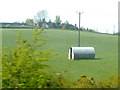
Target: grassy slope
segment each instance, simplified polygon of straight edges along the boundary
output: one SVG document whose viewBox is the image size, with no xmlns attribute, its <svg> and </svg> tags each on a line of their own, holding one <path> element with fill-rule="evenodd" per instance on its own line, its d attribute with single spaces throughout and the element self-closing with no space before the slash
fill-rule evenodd
<svg viewBox="0 0 120 90">
<path fill-rule="evenodd" d="M 78 33 L 76 31 L 58 30 L 45 30 L 42 34 L 43 37 L 48 38 L 48 42 L 42 47 L 45 48 L 51 48 L 53 52 L 57 52 L 58 54 L 58 55 L 52 58 L 49 61 L 45 62 L 51 66 L 47 71 L 54 71 L 63 73 L 69 80 L 74 80 L 79 78 L 81 74 L 84 74 L 88 76 L 89 77 L 94 77 L 96 80 L 105 79 L 110 76 L 116 76 L 118 72 L 118 46 L 117 41 L 118 37 L 113 35 L 98 34 L 94 33 L 86 32 L 81 31 L 81 46 L 91 46 L 95 48 L 96 56 L 96 60 L 68 60 L 68 50 L 70 46 L 77 46 L 77 38 Z M 6 30 L 4 31 L 3 32 L 3 46 L 7 46 L 9 48 L 16 46 L 14 42 L 18 31 L 10 30 Z M 25 30 L 24 32 L 23 30 L 20 32 L 23 32 L 23 38 L 26 39 L 30 39 L 31 35 L 31 31 Z"/>
</svg>

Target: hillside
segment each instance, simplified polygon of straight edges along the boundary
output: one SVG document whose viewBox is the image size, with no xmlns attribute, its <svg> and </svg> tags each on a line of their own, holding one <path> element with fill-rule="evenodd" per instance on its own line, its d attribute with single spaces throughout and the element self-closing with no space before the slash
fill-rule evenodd
<svg viewBox="0 0 120 90">
<path fill-rule="evenodd" d="M 75 80 L 79 78 L 81 74 L 84 74 L 88 76 L 89 77 L 93 77 L 97 80 L 106 79 L 112 76 L 117 76 L 118 74 L 118 37 L 115 35 L 110 35 L 100 34 L 82 31 L 81 34 L 81 46 L 88 47 L 86 46 L 94 47 L 95 49 L 96 55 L 96 59 L 94 60 L 68 60 L 68 51 L 69 47 L 73 46 L 77 46 L 78 33 L 77 31 L 61 30 L 44 30 L 44 32 L 40 35 L 48 39 L 47 43 L 41 48 L 51 48 L 53 53 L 54 52 L 58 53 L 59 54 L 55 56 L 45 63 L 52 67 L 45 69 L 49 72 L 50 71 L 56 72 L 60 72 L 66 77 L 68 77 L 68 80 Z M 12 48 L 14 48 L 16 44 L 15 43 L 15 39 L 17 35 L 18 32 L 22 32 L 23 39 L 30 39 L 31 37 L 31 30 L 3 30 L 2 33 L 2 43 L 3 47 L 8 47 L 9 51 Z"/>
</svg>

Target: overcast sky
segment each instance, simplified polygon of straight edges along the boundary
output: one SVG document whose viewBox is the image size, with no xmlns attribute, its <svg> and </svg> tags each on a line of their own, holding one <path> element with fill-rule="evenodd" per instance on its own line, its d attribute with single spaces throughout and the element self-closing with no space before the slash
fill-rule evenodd
<svg viewBox="0 0 120 90">
<path fill-rule="evenodd" d="M 1 0 L 0 3 L 0 22 L 11 22 L 20 21 L 20 22 L 24 21 L 28 18 L 33 18 L 39 10 L 47 10 L 48 12 L 48 14 L 52 21 L 54 21 L 56 15 L 60 15 L 62 22 L 65 22 L 66 20 L 70 23 L 73 24 L 77 24 L 78 26 L 78 15 L 76 12 L 76 11 L 80 11 L 84 13 L 81 14 L 81 26 L 85 27 L 86 29 L 87 27 L 89 28 L 97 30 L 100 32 L 104 32 L 108 31 L 110 33 L 114 31 L 112 30 L 118 31 L 118 1 L 120 1 L 120 0 Z"/>
</svg>

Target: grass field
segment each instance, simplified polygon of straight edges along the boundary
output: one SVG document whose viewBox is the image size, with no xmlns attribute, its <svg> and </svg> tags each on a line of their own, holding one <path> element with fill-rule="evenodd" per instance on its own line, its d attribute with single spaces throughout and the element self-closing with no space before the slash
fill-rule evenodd
<svg viewBox="0 0 120 90">
<path fill-rule="evenodd" d="M 68 57 L 68 51 L 69 47 L 73 46 L 77 46 L 78 33 L 77 31 L 61 30 L 55 30 L 53 29 L 49 30 L 44 30 L 44 32 L 40 35 L 48 39 L 47 43 L 42 47 L 45 48 L 51 48 L 52 50 L 52 52 L 57 52 L 58 54 L 46 62 L 51 67 L 46 69 L 49 72 L 58 72 L 62 73 L 67 80 L 75 80 L 79 78 L 81 74 L 84 74 L 88 76 L 88 77 L 92 77 L 97 81 L 107 79 L 112 76 L 117 76 L 118 74 L 118 36 L 116 35 L 111 35 L 101 34 L 89 32 L 81 31 L 81 46 L 86 46 L 93 47 L 95 48 L 96 56 L 95 55 L 96 59 L 94 60 L 69 60 Z M 8 50 L 15 47 L 16 43 L 15 42 L 16 37 L 18 32 L 22 32 L 22 38 L 27 40 L 31 39 L 32 30 L 3 30 L 2 33 L 2 46 L 4 47 L 8 47 Z"/>
</svg>

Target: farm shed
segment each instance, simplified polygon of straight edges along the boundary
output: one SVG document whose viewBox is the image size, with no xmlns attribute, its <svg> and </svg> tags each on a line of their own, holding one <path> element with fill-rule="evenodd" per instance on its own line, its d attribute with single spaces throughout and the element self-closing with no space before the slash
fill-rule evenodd
<svg viewBox="0 0 120 90">
<path fill-rule="evenodd" d="M 93 47 L 71 47 L 69 48 L 68 59 L 76 60 L 83 59 L 94 59 L 95 57 L 95 51 Z"/>
</svg>

